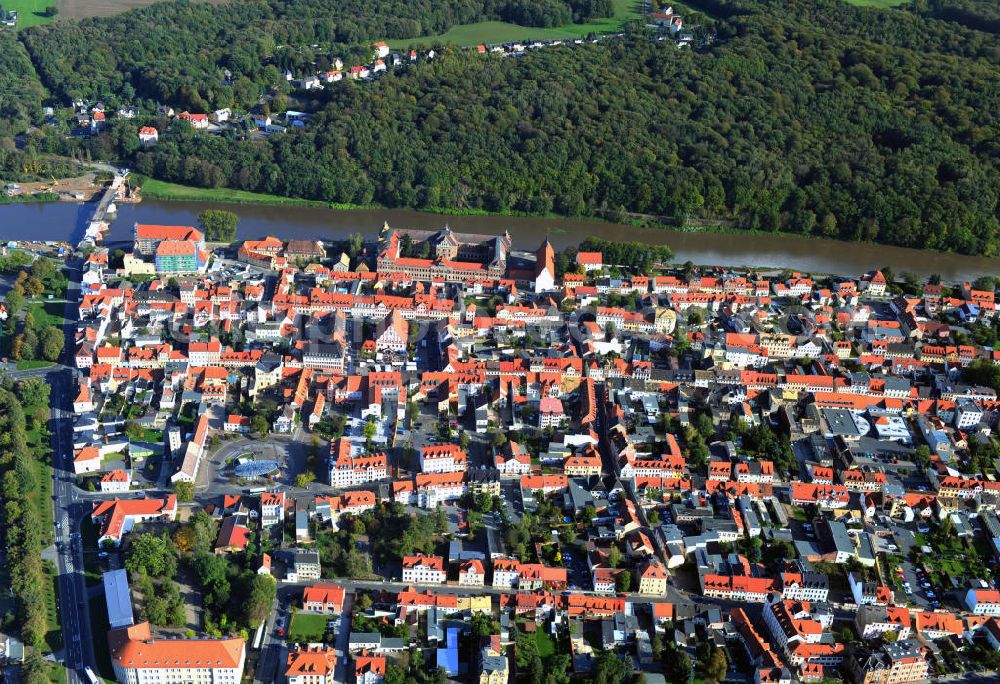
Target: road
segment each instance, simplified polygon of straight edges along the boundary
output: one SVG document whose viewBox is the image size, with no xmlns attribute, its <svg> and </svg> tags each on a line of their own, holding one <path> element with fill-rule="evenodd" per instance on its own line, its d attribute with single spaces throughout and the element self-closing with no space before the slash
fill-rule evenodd
<svg viewBox="0 0 1000 684">
<path fill-rule="evenodd" d="M 18 375 L 42 375 L 51 387 L 50 396 L 51 427 L 53 454 L 53 501 L 54 519 L 62 524 L 56 530 L 59 605 L 64 639 L 63 661 L 70 684 L 82 681 L 78 673 L 88 666 L 96 668 L 86 585 L 83 569 L 82 542 L 78 527 L 90 505 L 87 497 L 76 487 L 74 474 L 67 469 L 70 462 L 64 456 L 72 451 L 72 399 L 75 395 L 77 374 L 74 368 L 58 365 L 36 373 L 26 372 Z M 75 345 L 75 325 L 80 294 L 79 278 L 81 273 L 78 263 L 68 265 L 69 285 L 67 291 L 63 325 L 66 336 L 65 357 L 71 360 Z"/>
<path fill-rule="evenodd" d="M 290 620 L 290 612 L 288 607 L 294 594 L 299 593 L 289 585 L 283 588 L 279 587 L 270 613 L 265 621 L 265 626 L 261 646 L 261 654 L 254 675 L 254 682 L 262 683 L 280 681 L 279 669 L 283 662 L 283 650 L 285 646 L 283 638 L 278 637 L 276 633 L 279 619 L 283 620 L 283 628 L 287 631 Z"/>
<path fill-rule="evenodd" d="M 90 500 L 101 497 L 81 490 L 76 486 L 74 473 L 67 470 L 69 463 L 64 456 L 72 451 L 72 399 L 75 395 L 77 372 L 74 367 L 58 364 L 46 368 L 7 372 L 10 376 L 18 378 L 40 378 L 50 385 L 50 432 L 52 436 L 53 518 L 56 523 L 55 546 L 43 549 L 43 556 L 54 561 L 57 569 L 58 605 L 63 637 L 63 651 L 55 655 L 66 668 L 68 681 L 72 684 L 83 681 L 79 675 L 85 667 L 95 665 L 86 583 L 83 571 L 82 541 L 79 534 L 79 524 L 90 507 Z M 67 263 L 69 280 L 66 296 L 63 327 L 66 338 L 64 358 L 71 359 L 74 348 L 75 325 L 80 294 L 80 263 Z"/>
<path fill-rule="evenodd" d="M 78 532 L 79 524 L 86 512 L 87 505 L 75 484 L 75 477 L 64 469 L 66 463 L 60 456 L 73 448 L 67 434 L 72 426 L 67 416 L 72 414 L 59 404 L 68 403 L 71 376 L 67 370 L 46 376 L 52 387 L 52 430 L 55 468 L 53 472 L 54 519 L 62 524 L 57 529 L 57 559 L 59 599 L 65 650 L 63 661 L 71 684 L 79 680 L 77 671 L 95 663 L 86 585 L 83 570 L 82 541 Z"/>
</svg>

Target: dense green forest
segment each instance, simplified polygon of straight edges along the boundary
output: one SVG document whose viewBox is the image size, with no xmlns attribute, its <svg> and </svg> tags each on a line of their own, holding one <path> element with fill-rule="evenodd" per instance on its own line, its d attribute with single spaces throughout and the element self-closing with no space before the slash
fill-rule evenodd
<svg viewBox="0 0 1000 684">
<path fill-rule="evenodd" d="M 45 91 L 37 77 L 27 53 L 12 33 L 0 32 L 0 136 L 9 136 L 23 131 L 30 123 L 38 119 L 42 102 L 45 96 Z"/>
<path fill-rule="evenodd" d="M 57 23 L 23 32 L 22 38 L 43 80 L 64 98 L 104 99 L 107 103 L 132 102 L 138 97 L 200 112 L 233 105 L 251 106 L 257 103 L 263 88 L 282 85 L 285 68 L 304 75 L 315 68 L 328 68 L 333 58 L 340 57 L 347 63 L 365 63 L 371 56 L 370 41 L 441 33 L 456 25 L 493 18 L 529 26 L 554 26 L 612 14 L 611 0 L 336 0 L 242 0 L 219 6 L 182 0 L 159 4 L 113 18 L 85 20 L 76 24 Z M 222 74 L 227 68 L 232 75 L 232 85 L 223 85 Z"/>
<path fill-rule="evenodd" d="M 915 10 L 924 15 L 959 23 L 972 28 L 995 33 L 1000 33 L 1000 3 L 990 0 L 919 0 L 914 5 Z"/>
<path fill-rule="evenodd" d="M 734 220 L 735 226 L 996 255 L 1000 249 L 1000 39 L 995 31 L 996 5 L 989 0 L 919 0 L 902 10 L 859 9 L 836 0 L 699 0 L 692 4 L 712 18 L 699 34 L 714 38 L 689 50 L 653 40 L 638 26 L 622 39 L 537 50 L 517 60 L 453 49 L 369 83 L 343 82 L 310 97 L 316 114 L 305 129 L 250 142 L 236 133 L 211 136 L 174 122 L 154 149 L 139 150 L 134 129 L 145 122 L 166 129 L 166 120 L 124 121 L 86 144 L 94 157 L 127 159 L 141 173 L 169 181 L 347 203 L 620 217 L 629 212 L 674 218 L 707 217 Z M 331 10 L 322 0 L 256 0 L 220 6 L 173 2 L 108 19 L 33 28 L 20 35 L 46 87 L 61 98 L 81 96 L 141 104 L 148 113 L 156 101 L 205 112 L 217 106 L 257 104 L 261 94 L 285 87 L 283 69 L 321 68 L 334 55 L 364 57 L 370 40 L 432 33 L 487 16 L 543 25 L 608 12 L 611 4 L 599 1 L 524 3 L 514 0 L 385 1 L 380 3 L 346 0 Z M 36 143 L 45 152 L 73 153 L 78 147 L 51 133 Z M 223 68 L 234 72 L 231 85 L 220 80 Z"/>
</svg>

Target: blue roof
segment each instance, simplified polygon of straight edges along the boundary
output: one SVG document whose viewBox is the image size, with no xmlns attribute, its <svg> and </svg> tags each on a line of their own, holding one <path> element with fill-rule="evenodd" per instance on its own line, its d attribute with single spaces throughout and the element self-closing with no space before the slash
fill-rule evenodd
<svg viewBox="0 0 1000 684">
<path fill-rule="evenodd" d="M 448 627 L 446 639 L 447 648 L 437 648 L 437 666 L 443 669 L 447 675 L 452 676 L 458 675 L 458 639 L 459 629 L 454 627 Z"/>
<path fill-rule="evenodd" d="M 235 472 L 238 477 L 245 478 L 250 478 L 261 477 L 277 470 L 280 464 L 273 460 L 261 460 L 259 461 L 253 461 L 236 466 Z"/>
<path fill-rule="evenodd" d="M 104 587 L 109 624 L 113 628 L 133 625 L 134 619 L 126 570 L 120 569 L 104 573 L 102 578 Z"/>
</svg>

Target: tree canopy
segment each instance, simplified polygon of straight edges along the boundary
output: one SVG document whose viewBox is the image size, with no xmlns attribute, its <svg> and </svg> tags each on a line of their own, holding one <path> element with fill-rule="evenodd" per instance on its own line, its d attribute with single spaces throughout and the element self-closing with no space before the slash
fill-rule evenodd
<svg viewBox="0 0 1000 684">
<path fill-rule="evenodd" d="M 207 240 L 230 242 L 235 240 L 239 218 L 236 214 L 230 211 L 214 209 L 208 209 L 198 213 L 198 222 Z"/>
</svg>

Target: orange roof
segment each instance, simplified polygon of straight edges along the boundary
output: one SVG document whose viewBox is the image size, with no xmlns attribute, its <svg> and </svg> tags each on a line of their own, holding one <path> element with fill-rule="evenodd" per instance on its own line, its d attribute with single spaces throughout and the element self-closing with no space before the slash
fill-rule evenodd
<svg viewBox="0 0 1000 684">
<path fill-rule="evenodd" d="M 421 448 L 421 457 L 424 459 L 436 459 L 449 458 L 458 463 L 465 463 L 467 458 L 466 453 L 459 445 L 445 444 L 441 445 L 428 445 Z"/>
<path fill-rule="evenodd" d="M 261 494 L 260 502 L 262 506 L 270 506 L 281 505 L 284 500 L 284 492 L 265 492 Z"/>
<path fill-rule="evenodd" d="M 75 453 L 74 462 L 81 462 L 88 461 L 100 458 L 100 452 L 97 447 L 90 446 L 82 448 Z"/>
<path fill-rule="evenodd" d="M 129 482 L 128 474 L 123 470 L 117 469 L 106 473 L 101 477 L 101 482 Z"/>
<path fill-rule="evenodd" d="M 198 250 L 196 242 L 185 240 L 165 240 L 160 242 L 157 248 L 157 256 L 183 256 L 190 255 Z"/>
<path fill-rule="evenodd" d="M 193 227 L 189 226 L 142 224 L 136 224 L 135 231 L 137 239 L 170 240 L 191 240 L 200 241 L 204 239 L 203 233 Z"/>
<path fill-rule="evenodd" d="M 103 537 L 120 538 L 124 527 L 125 519 L 130 516 L 152 516 L 169 513 L 176 510 L 176 495 L 171 494 L 165 499 L 117 499 L 94 502 L 91 514 L 92 518 L 105 518 L 100 534 Z"/>
<path fill-rule="evenodd" d="M 239 516 L 230 516 L 223 521 L 216 544 L 216 548 L 234 548 L 245 549 L 248 543 L 251 531 L 249 527 L 239 524 Z"/>
<path fill-rule="evenodd" d="M 241 638 L 217 639 L 180 639 L 158 640 L 152 639 L 148 621 L 133 626 L 112 630 L 107 634 L 113 662 L 127 669 L 157 669 L 164 668 L 177 669 L 224 668 L 231 669 L 239 667 L 244 658 L 245 640 Z"/>
<path fill-rule="evenodd" d="M 336 584 L 324 583 L 318 583 L 303 589 L 303 595 L 302 600 L 304 604 L 315 602 L 326 604 L 331 603 L 340 607 L 343 603 L 345 594 L 344 588 Z"/>
<path fill-rule="evenodd" d="M 462 562 L 460 569 L 460 572 L 464 573 L 473 572 L 481 575 L 485 574 L 482 561 L 478 559 L 469 559 Z"/>
<path fill-rule="evenodd" d="M 624 599 L 615 597 L 597 596 L 591 596 L 575 593 L 571 593 L 560 598 L 561 607 L 568 611 L 571 615 L 587 614 L 585 615 L 601 616 L 624 612 L 625 604 Z"/>
<path fill-rule="evenodd" d="M 407 589 L 397 594 L 397 603 L 401 606 L 427 606 L 450 607 L 457 607 L 458 603 L 458 596 L 454 594 L 438 594 L 430 591 L 422 592 L 418 592 L 409 586 Z"/>
<path fill-rule="evenodd" d="M 376 675 L 385 675 L 386 659 L 384 656 L 373 656 L 364 650 L 355 657 L 355 673 L 358 678 L 369 672 Z"/>
<path fill-rule="evenodd" d="M 1000 603 L 1000 591 L 983 589 L 975 589 L 974 593 L 977 603 L 984 603 L 995 604 Z"/>
<path fill-rule="evenodd" d="M 523 476 L 520 483 L 521 489 L 531 491 L 549 489 L 562 489 L 568 487 L 568 479 L 566 475 L 558 474 L 548 474 L 550 475 Z"/>
<path fill-rule="evenodd" d="M 545 582 L 561 582 L 565 583 L 567 580 L 567 569 L 564 567 L 550 567 L 539 564 L 521 564 L 520 569 L 521 577 L 530 580 L 539 580 Z"/>
<path fill-rule="evenodd" d="M 956 635 L 962 635 L 964 628 L 961 618 L 948 612 L 942 612 L 920 611 L 915 614 L 915 628 L 918 632 L 922 631 L 939 632 L 949 632 Z"/>
<path fill-rule="evenodd" d="M 287 653 L 286 677 L 307 675 L 326 676 L 334 671 L 337 657 L 335 649 L 319 645 L 315 646 L 295 646 Z"/>
<path fill-rule="evenodd" d="M 422 565 L 441 571 L 444 569 L 443 559 L 441 557 L 422 554 L 417 554 L 410 556 L 404 556 L 402 560 L 402 568 L 411 568 Z"/>
<path fill-rule="evenodd" d="M 665 619 L 672 620 L 674 615 L 673 604 L 666 602 L 657 602 L 652 604 L 653 606 L 653 616 L 658 619 Z"/>
<path fill-rule="evenodd" d="M 653 559 L 646 562 L 639 570 L 640 577 L 648 577 L 656 579 L 667 579 L 667 572 L 658 560 Z"/>
</svg>

